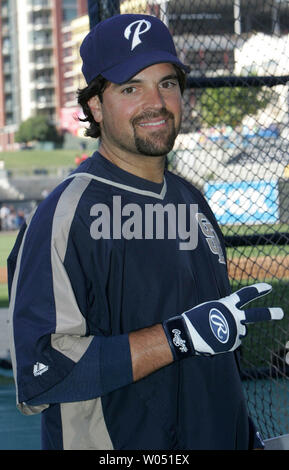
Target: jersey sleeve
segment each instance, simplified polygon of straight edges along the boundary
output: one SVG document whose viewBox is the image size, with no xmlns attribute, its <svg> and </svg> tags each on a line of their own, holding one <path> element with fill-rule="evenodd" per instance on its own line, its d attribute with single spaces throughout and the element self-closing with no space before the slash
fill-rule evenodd
<svg viewBox="0 0 289 470">
<path fill-rule="evenodd" d="M 62 380 L 51 388 L 27 401 L 25 406 L 20 406 L 22 410 L 29 409 L 29 411 L 37 409 L 46 403 L 52 404 L 61 402 L 66 403 L 89 400 L 104 395 L 121 387 L 127 385 L 133 381 L 131 366 L 131 358 L 127 333 L 122 335 L 108 337 L 94 336 L 85 353 L 75 365 L 69 374 Z"/>
<path fill-rule="evenodd" d="M 10 290 L 9 321 L 10 351 L 16 387 L 17 403 L 21 411 L 28 414 L 38 412 L 53 402 L 84 400 L 99 396 L 126 384 L 132 380 L 131 363 L 128 336 L 124 335 L 106 337 L 100 331 L 91 335 L 87 323 L 87 312 L 80 309 L 85 304 L 79 301 L 72 286 L 64 261 L 68 239 L 79 201 L 87 186 L 88 182 L 77 177 L 77 181 L 66 182 L 41 204 L 17 242 L 11 260 L 13 271 L 10 275 L 11 283 Z M 74 265 L 79 277 L 80 284 L 86 282 L 83 278 L 85 274 L 81 261 L 76 259 Z M 99 312 L 102 308 L 102 299 L 99 297 Z M 30 406 L 36 404 L 41 406 Z"/>
</svg>

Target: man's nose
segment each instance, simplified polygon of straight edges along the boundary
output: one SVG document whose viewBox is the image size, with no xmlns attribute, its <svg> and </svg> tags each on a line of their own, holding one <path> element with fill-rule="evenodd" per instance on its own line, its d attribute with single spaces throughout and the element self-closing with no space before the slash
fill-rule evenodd
<svg viewBox="0 0 289 470">
<path fill-rule="evenodd" d="M 159 87 L 150 87 L 147 91 L 146 89 L 145 98 L 145 103 L 146 107 L 148 107 L 152 109 L 157 109 L 164 108 L 165 106 L 165 101 L 163 96 Z"/>
</svg>

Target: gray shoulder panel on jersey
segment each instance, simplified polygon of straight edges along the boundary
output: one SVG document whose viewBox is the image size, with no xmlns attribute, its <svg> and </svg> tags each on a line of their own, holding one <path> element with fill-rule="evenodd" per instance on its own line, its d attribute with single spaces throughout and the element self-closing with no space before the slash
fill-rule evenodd
<svg viewBox="0 0 289 470">
<path fill-rule="evenodd" d="M 65 180 L 76 177 L 83 177 L 101 182 L 105 184 L 113 186 L 127 191 L 135 193 L 140 195 L 147 196 L 163 200 L 165 196 L 167 191 L 167 186 L 165 178 L 164 181 L 161 193 L 159 194 L 152 191 L 144 190 L 130 186 L 100 177 L 93 175 L 89 173 L 74 173 L 76 174 L 69 175 Z"/>
<path fill-rule="evenodd" d="M 80 402 L 66 403 L 61 404 L 61 415 L 63 439 L 63 446 L 64 450 L 113 450 L 113 445 L 110 438 L 104 418 L 103 413 L 101 398 L 94 399 Z"/>
<path fill-rule="evenodd" d="M 15 348 L 14 333 L 14 329 L 13 318 L 15 305 L 16 291 L 19 275 L 21 260 L 23 249 L 24 244 L 27 233 L 27 229 L 26 228 L 19 250 L 17 258 L 15 270 L 11 287 L 10 301 L 9 305 L 8 314 L 8 318 L 7 322 L 8 326 L 9 346 L 15 384 L 16 392 L 16 402 L 18 406 L 18 392 L 17 371 L 16 352 Z M 36 209 L 26 218 L 26 223 L 28 227 L 34 214 Z M 26 414 L 23 408 L 19 410 Z M 27 414 L 31 414 L 28 410 Z"/>
<path fill-rule="evenodd" d="M 90 182 L 88 178 L 77 178 L 72 181 L 63 192 L 58 202 L 55 212 L 53 220 L 51 243 L 51 259 L 56 318 L 56 325 L 55 334 L 51 334 L 51 343 L 54 348 L 74 361 L 77 362 L 86 351 L 93 337 L 85 337 L 86 331 L 86 324 L 84 315 L 80 311 L 67 273 L 63 264 L 67 248 L 71 225 L 79 202 L 83 194 Z"/>
</svg>

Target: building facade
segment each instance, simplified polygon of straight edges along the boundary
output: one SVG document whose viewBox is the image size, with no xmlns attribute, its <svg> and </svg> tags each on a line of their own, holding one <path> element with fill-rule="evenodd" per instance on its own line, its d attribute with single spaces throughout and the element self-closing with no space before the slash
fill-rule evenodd
<svg viewBox="0 0 289 470">
<path fill-rule="evenodd" d="M 80 110 L 78 105 L 76 92 L 77 90 L 86 86 L 84 78 L 81 72 L 82 63 L 79 51 L 80 46 L 90 27 L 88 14 L 86 14 L 75 19 L 62 27 L 62 77 L 61 81 L 62 89 L 62 99 L 60 113 L 60 126 L 63 131 L 67 131 L 74 135 L 82 137 L 83 135 L 84 125 L 76 118 L 79 116 Z"/>
<path fill-rule="evenodd" d="M 65 59 L 63 63 L 63 27 L 70 24 L 72 20 L 87 13 L 87 0 L 0 0 L 0 139 L 0 150 L 14 148 L 14 134 L 21 122 L 32 116 L 45 114 L 52 123 L 59 127 L 61 111 L 66 98 L 63 93 L 63 78 Z"/>
<path fill-rule="evenodd" d="M 20 89 L 18 77 L 19 77 L 18 46 L 17 34 L 14 33 L 17 31 L 16 12 L 16 1 L 0 0 L 0 148 L 10 148 L 14 142 L 14 134 L 19 124 L 20 118 Z"/>
</svg>

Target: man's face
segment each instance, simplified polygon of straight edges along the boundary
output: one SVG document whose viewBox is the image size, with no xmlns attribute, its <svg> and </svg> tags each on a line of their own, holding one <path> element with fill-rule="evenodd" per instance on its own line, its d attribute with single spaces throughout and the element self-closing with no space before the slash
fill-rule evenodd
<svg viewBox="0 0 289 470">
<path fill-rule="evenodd" d="M 101 124 L 101 144 L 107 151 L 119 152 L 145 156 L 164 156 L 172 149 L 176 137 L 179 131 L 181 122 L 181 94 L 174 65 L 166 63 L 150 66 L 139 73 L 126 83 L 120 85 L 109 83 L 103 93 L 103 100 L 101 104 L 96 96 L 95 101 L 91 106 L 95 120 Z"/>
</svg>

